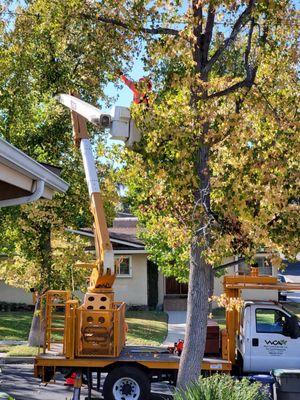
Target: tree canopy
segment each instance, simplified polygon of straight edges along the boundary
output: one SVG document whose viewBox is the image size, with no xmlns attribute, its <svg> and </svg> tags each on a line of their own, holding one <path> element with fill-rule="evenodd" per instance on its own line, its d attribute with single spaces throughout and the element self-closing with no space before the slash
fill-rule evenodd
<svg viewBox="0 0 300 400">
<path fill-rule="evenodd" d="M 72 10 L 63 2 L 56 2 L 46 5 L 46 2 L 29 2 L 24 8 L 18 7 L 11 13 L 9 8 L 3 9 L 2 16 L 1 46 L 0 109 L 0 134 L 5 138 L 38 161 L 62 168 L 61 177 L 70 183 L 70 188 L 66 194 L 57 196 L 53 201 L 42 201 L 24 206 L 0 210 L 1 216 L 1 252 L 10 257 L 1 267 L 1 274 L 8 282 L 27 288 L 34 286 L 41 288 L 74 288 L 74 284 L 84 286 L 86 272 L 73 268 L 74 260 L 84 257 L 83 251 L 85 243 L 65 232 L 66 227 L 86 227 L 92 224 L 86 187 L 80 158 L 72 142 L 71 134 L 72 130 L 70 116 L 55 100 L 56 94 L 73 90 L 80 92 L 81 96 L 95 102 L 99 98 L 104 98 L 103 88 L 108 81 L 108 64 L 113 58 L 112 54 L 103 60 L 105 66 L 101 65 L 101 54 L 104 44 L 99 40 L 99 32 L 91 27 L 79 26 L 68 13 Z M 108 165 L 98 163 L 108 221 L 112 219 L 117 198 L 116 190 L 108 179 L 110 172 Z M 90 128 L 90 134 L 98 142 L 104 141 L 105 135 Z M 80 12 L 78 5 L 75 1 L 73 11 Z M 105 45 L 109 45 L 109 34 Z M 115 59 L 122 53 L 120 49 Z M 96 48 L 91 50 L 89 43 Z"/>
<path fill-rule="evenodd" d="M 144 226 L 143 236 L 152 257 L 158 263 L 165 274 L 177 276 L 181 280 L 189 280 L 188 316 L 186 341 L 179 374 L 179 384 L 185 386 L 188 381 L 196 378 L 200 359 L 195 353 L 203 354 L 204 348 L 199 345 L 199 328 L 206 324 L 207 302 L 213 277 L 213 268 L 227 256 L 245 256 L 250 263 L 256 252 L 262 248 L 269 253 L 274 264 L 278 263 L 282 253 L 291 260 L 299 253 L 299 141 L 297 100 L 298 96 L 297 22 L 297 12 L 291 2 L 241 2 L 193 1 L 186 17 L 186 25 L 179 35 L 168 35 L 148 42 L 146 62 L 156 84 L 157 92 L 153 94 L 152 105 L 149 110 L 134 109 L 143 140 L 132 150 L 127 150 L 125 157 L 128 166 L 125 175 L 132 204 Z M 200 333 L 204 344 L 205 332 Z"/>
</svg>

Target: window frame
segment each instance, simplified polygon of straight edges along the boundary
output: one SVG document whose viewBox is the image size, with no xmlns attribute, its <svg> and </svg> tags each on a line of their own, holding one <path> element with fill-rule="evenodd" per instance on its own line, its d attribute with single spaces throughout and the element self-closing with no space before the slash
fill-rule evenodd
<svg viewBox="0 0 300 400">
<path fill-rule="evenodd" d="M 289 316 L 286 314 L 281 310 L 274 309 L 270 308 L 256 308 L 255 311 L 255 325 L 256 333 L 259 334 L 263 333 L 279 335 L 278 334 L 285 336 L 283 332 L 283 325 L 281 332 L 276 331 L 262 330 L 258 330 L 258 326 L 259 324 L 257 319 L 258 315 L 257 315 L 259 311 L 270 311 L 274 312 L 274 315 L 277 312 L 281 314 L 286 318 Z M 267 323 L 263 325 L 274 325 L 272 324 L 267 324 Z"/>
<path fill-rule="evenodd" d="M 124 258 L 129 259 L 129 274 L 123 274 L 117 273 L 117 272 L 115 269 L 116 277 L 119 278 L 123 278 L 121 279 L 128 278 L 132 278 L 132 256 L 130 255 L 115 255 L 114 257 L 114 261 L 119 260 L 117 259 Z M 120 272 L 120 269 L 119 270 Z"/>
<path fill-rule="evenodd" d="M 256 255 L 255 258 L 256 263 L 257 261 L 259 271 L 259 275 L 268 276 L 274 276 L 274 268 L 272 264 L 266 265 L 266 261 L 267 257 L 265 256 L 260 255 Z"/>
</svg>

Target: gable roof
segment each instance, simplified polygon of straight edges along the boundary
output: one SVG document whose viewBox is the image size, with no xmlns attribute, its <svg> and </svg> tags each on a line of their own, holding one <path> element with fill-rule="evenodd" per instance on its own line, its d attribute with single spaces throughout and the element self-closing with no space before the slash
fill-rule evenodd
<svg viewBox="0 0 300 400">
<path fill-rule="evenodd" d="M 120 252 L 135 253 L 140 253 L 144 254 L 146 252 L 144 244 L 141 240 L 137 238 L 137 228 L 118 228 L 112 227 L 108 228 L 111 244 L 112 242 L 113 249 L 116 254 Z M 71 229 L 67 229 L 67 231 L 87 237 L 94 239 L 94 234 L 92 229 L 86 228 L 75 230 Z M 89 246 L 89 250 L 94 250 L 94 246 Z"/>
</svg>

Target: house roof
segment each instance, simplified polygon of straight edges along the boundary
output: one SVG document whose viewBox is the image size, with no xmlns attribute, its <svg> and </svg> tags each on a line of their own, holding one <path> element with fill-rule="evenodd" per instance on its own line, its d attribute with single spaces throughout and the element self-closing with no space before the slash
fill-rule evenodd
<svg viewBox="0 0 300 400">
<path fill-rule="evenodd" d="M 64 192 L 68 189 L 69 185 L 57 175 L 57 170 L 39 163 L 0 137 L 0 207 L 27 203 L 41 198 L 52 199 L 54 192 Z"/>
<path fill-rule="evenodd" d="M 141 240 L 137 238 L 137 227 L 121 228 L 112 227 L 108 229 L 110 238 L 115 254 L 119 251 L 128 252 L 142 253 L 146 253 L 145 249 L 144 244 Z M 68 229 L 68 231 L 83 236 L 87 237 L 94 238 L 94 234 L 92 229 L 86 228 L 76 230 Z M 88 249 L 94 249 L 94 245 L 92 247 Z"/>
<path fill-rule="evenodd" d="M 112 242 L 122 244 L 141 249 L 144 249 L 144 243 L 140 240 L 137 237 L 137 228 L 115 228 L 114 227 L 107 229 L 109 230 L 109 234 Z"/>
</svg>

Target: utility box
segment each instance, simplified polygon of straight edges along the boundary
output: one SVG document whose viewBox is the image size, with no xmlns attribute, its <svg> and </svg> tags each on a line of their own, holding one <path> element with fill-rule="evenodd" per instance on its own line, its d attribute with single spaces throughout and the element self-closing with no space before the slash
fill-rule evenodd
<svg viewBox="0 0 300 400">
<path fill-rule="evenodd" d="M 274 377 L 276 382 L 274 386 L 274 400 L 300 400 L 300 369 L 289 370 L 287 369 L 276 369 L 271 372 Z"/>
<path fill-rule="evenodd" d="M 205 351 L 205 355 L 212 354 L 219 354 L 220 350 L 220 331 L 219 326 L 217 322 L 212 320 L 208 320 L 207 329 L 206 342 Z"/>
<path fill-rule="evenodd" d="M 111 138 L 115 140 L 120 140 L 124 142 L 126 146 L 132 146 L 135 142 L 139 142 L 141 137 L 140 133 L 135 124 L 134 120 L 131 118 L 130 111 L 127 107 L 116 106 L 112 108 L 111 115 L 111 125 L 110 130 Z"/>
</svg>

